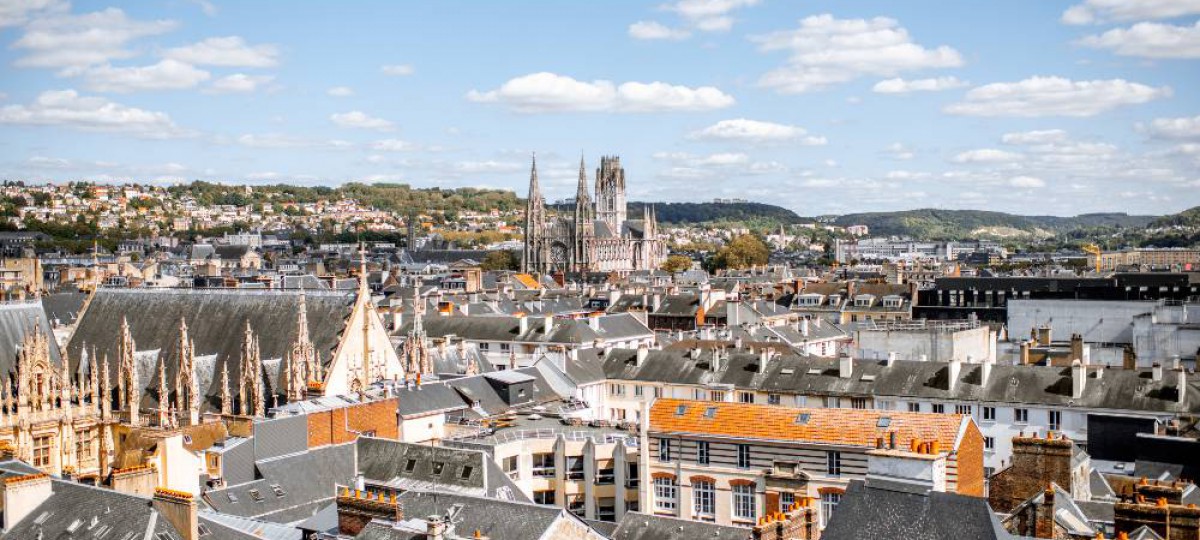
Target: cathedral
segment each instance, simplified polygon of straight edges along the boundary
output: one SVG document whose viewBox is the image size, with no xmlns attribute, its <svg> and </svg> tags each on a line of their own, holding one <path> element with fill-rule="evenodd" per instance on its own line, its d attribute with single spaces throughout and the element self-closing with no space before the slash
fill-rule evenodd
<svg viewBox="0 0 1200 540">
<path fill-rule="evenodd" d="M 552 214 L 547 212 L 545 201 L 539 187 L 536 160 L 532 164 L 526 215 L 522 268 L 524 272 L 624 272 L 658 269 L 666 259 L 666 248 L 658 233 L 656 219 L 652 208 L 644 205 L 642 219 L 627 219 L 625 172 L 617 156 L 601 157 L 600 167 L 596 171 L 596 183 L 594 201 L 589 191 L 586 167 L 581 157 L 577 191 L 573 210 Z"/>
</svg>

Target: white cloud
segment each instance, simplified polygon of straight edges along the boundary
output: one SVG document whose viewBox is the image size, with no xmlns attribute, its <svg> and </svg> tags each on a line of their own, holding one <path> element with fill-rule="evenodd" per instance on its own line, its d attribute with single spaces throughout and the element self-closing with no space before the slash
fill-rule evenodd
<svg viewBox="0 0 1200 540">
<path fill-rule="evenodd" d="M 203 41 L 186 46 L 169 49 L 163 53 L 164 57 L 199 65 L 208 65 L 230 67 L 272 67 L 278 64 L 279 51 L 275 45 L 266 44 L 250 46 L 240 36 L 211 37 Z"/>
<path fill-rule="evenodd" d="M 527 166 L 521 163 L 509 162 L 503 162 L 491 160 L 485 161 L 467 161 L 459 162 L 454 164 L 454 170 L 461 173 L 475 174 L 478 173 L 509 173 L 523 170 Z"/>
<path fill-rule="evenodd" d="M 416 150 L 417 146 L 410 142 L 398 139 L 385 139 L 370 143 L 370 148 L 377 151 L 395 152 L 399 152 Z"/>
<path fill-rule="evenodd" d="M 1143 126 L 1139 124 L 1139 128 L 1158 138 L 1176 139 L 1193 138 L 1200 138 L 1200 115 L 1193 117 L 1165 118 L 1159 118 L 1155 119 L 1148 125 Z"/>
<path fill-rule="evenodd" d="M 906 30 L 894 19 L 879 17 L 871 19 L 835 19 L 832 15 L 824 14 L 804 18 L 796 30 L 781 31 L 752 37 L 763 52 L 786 51 L 791 53 L 786 64 L 763 75 L 759 80 L 759 85 L 785 93 L 800 93 L 822 89 L 867 75 L 882 76 L 894 76 L 902 72 L 924 69 L 958 67 L 964 63 L 959 51 L 947 46 L 930 49 L 914 43 Z"/>
<path fill-rule="evenodd" d="M 297 149 L 301 148 L 324 149 L 345 149 L 350 148 L 354 145 L 346 141 L 336 140 L 320 140 L 279 133 L 267 133 L 265 134 L 245 134 L 238 137 L 237 142 L 242 145 L 253 148 L 274 149 Z"/>
<path fill-rule="evenodd" d="M 909 160 L 915 157 L 915 154 L 912 149 L 900 142 L 889 144 L 883 151 L 893 159 L 898 160 Z"/>
<path fill-rule="evenodd" d="M 412 75 L 415 71 L 412 65 L 406 64 L 396 64 L 392 65 L 385 65 L 380 68 L 382 73 L 391 76 L 407 76 Z"/>
<path fill-rule="evenodd" d="M 170 59 L 165 59 L 153 65 L 137 67 L 113 67 L 107 64 L 87 69 L 84 73 L 84 78 L 89 89 L 101 92 L 125 93 L 150 90 L 175 90 L 191 88 L 210 78 L 210 73 L 196 68 L 189 64 Z"/>
<path fill-rule="evenodd" d="M 966 151 L 958 154 L 952 158 L 952 161 L 958 163 L 1002 163 L 1016 161 L 1022 157 L 1020 154 L 996 149 L 985 148 Z"/>
<path fill-rule="evenodd" d="M 352 88 L 345 86 L 337 86 L 329 88 L 326 92 L 329 95 L 335 97 L 348 97 L 354 95 L 354 91 Z"/>
<path fill-rule="evenodd" d="M 213 82 L 209 87 L 208 92 L 220 94 L 223 93 L 248 93 L 256 91 L 259 87 L 274 80 L 274 76 L 261 75 L 259 76 L 237 73 L 219 79 Z"/>
<path fill-rule="evenodd" d="M 1017 176 L 1009 179 L 1008 181 L 1008 185 L 1019 188 L 1040 188 L 1045 187 L 1046 183 L 1042 179 L 1029 176 Z"/>
<path fill-rule="evenodd" d="M 338 126 L 349 128 L 369 129 L 383 131 L 390 131 L 395 127 L 393 122 L 380 118 L 372 117 L 360 111 L 355 110 L 345 113 L 336 113 L 330 116 L 330 120 Z"/>
<path fill-rule="evenodd" d="M 1200 0 L 1086 0 L 1081 3 L 1070 7 L 1062 14 L 1062 23 L 1075 25 L 1096 24 L 1106 22 L 1124 22 L 1138 20 L 1173 18 L 1187 15 L 1200 14 Z"/>
<path fill-rule="evenodd" d="M 908 93 L 920 91 L 940 91 L 965 87 L 968 83 L 960 80 L 953 76 L 911 80 L 896 78 L 879 81 L 873 86 L 872 90 L 877 93 L 896 94 Z"/>
<path fill-rule="evenodd" d="M 716 153 L 698 159 L 694 163 L 700 166 L 720 166 L 746 164 L 749 160 L 749 156 L 743 153 Z"/>
<path fill-rule="evenodd" d="M 151 111 L 125 106 L 100 97 L 81 96 L 75 90 L 43 91 L 31 105 L 11 105 L 0 108 L 0 123 L 24 125 L 55 125 L 86 131 L 121 133 L 143 138 L 170 138 L 186 136 L 191 134 L 176 125 L 166 113 Z"/>
<path fill-rule="evenodd" d="M 1079 43 L 1089 47 L 1109 50 L 1118 55 L 1149 58 L 1181 59 L 1200 58 L 1200 21 L 1191 26 L 1180 26 L 1150 22 L 1140 22 L 1127 29 L 1119 28 L 1110 30 L 1102 34 L 1084 37 Z"/>
<path fill-rule="evenodd" d="M 577 80 L 568 76 L 545 72 L 539 72 L 511 79 L 496 89 L 484 92 L 473 90 L 466 95 L 468 100 L 481 103 L 504 103 L 517 112 L 528 113 L 580 111 L 625 112 L 700 111 L 721 109 L 735 104 L 734 98 L 713 87 L 708 86 L 695 88 L 673 85 L 661 82 L 626 82 L 618 86 L 606 79 L 587 82 Z"/>
<path fill-rule="evenodd" d="M 218 12 L 218 8 L 215 4 L 208 0 L 191 0 L 191 2 L 199 6 L 204 14 L 210 17 L 216 16 Z"/>
<path fill-rule="evenodd" d="M 685 39 L 690 36 L 690 32 L 683 29 L 673 29 L 655 21 L 638 21 L 629 25 L 628 33 L 632 38 L 643 40 L 680 40 Z"/>
<path fill-rule="evenodd" d="M 731 29 L 734 21 L 730 14 L 736 10 L 758 4 L 760 0 L 680 0 L 674 3 L 666 5 L 663 9 L 677 13 L 693 27 L 699 30 L 709 32 L 724 32 Z"/>
<path fill-rule="evenodd" d="M 105 63 L 111 60 L 133 57 L 135 53 L 127 48 L 129 42 L 144 37 L 162 34 L 170 31 L 178 25 L 171 20 L 141 21 L 131 20 L 121 9 L 109 8 L 102 11 L 78 15 L 63 13 L 34 19 L 26 25 L 24 34 L 11 47 L 27 51 L 27 55 L 17 59 L 15 65 L 22 67 L 61 68 L 78 68 Z"/>
<path fill-rule="evenodd" d="M 19 26 L 29 21 L 32 17 L 43 14 L 64 11 L 69 8 L 69 4 L 63 0 L 8 0 L 0 3 L 0 28 L 6 27 Z"/>
<path fill-rule="evenodd" d="M 796 141 L 803 145 L 823 145 L 827 142 L 824 137 L 810 136 L 804 128 L 797 126 L 739 118 L 720 121 L 714 124 L 690 134 L 689 138 L 713 140 L 742 141 L 756 143 Z"/>
<path fill-rule="evenodd" d="M 1049 130 L 1036 130 L 1024 132 L 1017 132 L 1004 134 L 1001 139 L 1003 143 L 1008 144 L 1020 145 L 1037 144 L 1046 144 L 1066 141 L 1068 138 L 1066 131 L 1059 129 L 1051 129 Z"/>
<path fill-rule="evenodd" d="M 1167 87 L 1156 88 L 1120 79 L 1084 81 L 1074 81 L 1059 77 L 1044 77 L 1036 76 L 1018 82 L 1008 83 L 994 83 L 974 88 L 967 92 L 964 101 L 946 106 L 944 110 L 951 114 L 975 116 L 1010 116 L 1025 117 L 1058 116 L 1085 117 L 1091 116 L 1123 106 L 1144 103 L 1171 95 L 1171 89 Z"/>
</svg>

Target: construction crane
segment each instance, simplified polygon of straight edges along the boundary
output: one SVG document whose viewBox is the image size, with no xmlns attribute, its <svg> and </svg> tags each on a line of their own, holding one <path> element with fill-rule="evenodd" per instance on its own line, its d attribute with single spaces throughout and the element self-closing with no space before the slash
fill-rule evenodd
<svg viewBox="0 0 1200 540">
<path fill-rule="evenodd" d="M 1102 258 L 1103 252 L 1100 247 L 1094 244 L 1085 244 L 1080 248 L 1086 253 L 1095 256 L 1095 271 L 1100 274 L 1101 271 Z"/>
</svg>

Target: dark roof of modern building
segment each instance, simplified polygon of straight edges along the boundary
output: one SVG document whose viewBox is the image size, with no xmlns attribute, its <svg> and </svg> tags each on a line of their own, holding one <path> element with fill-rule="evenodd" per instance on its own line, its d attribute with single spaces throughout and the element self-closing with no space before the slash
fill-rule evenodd
<svg viewBox="0 0 1200 540">
<path fill-rule="evenodd" d="M 986 499 L 944 492 L 913 493 L 870 487 L 861 480 L 851 482 L 821 536 L 822 540 L 892 540 L 900 538 L 908 540 L 957 540 L 969 538 L 975 540 L 1007 540 L 1015 538 L 1005 530 L 992 512 Z"/>
<path fill-rule="evenodd" d="M 609 537 L 613 540 L 667 540 L 688 539 L 745 540 L 751 537 L 750 531 L 743 527 L 726 526 L 703 522 L 641 513 L 627 512 Z"/>
<path fill-rule="evenodd" d="M 442 493 L 409 491 L 400 495 L 399 500 L 407 516 L 422 516 L 445 515 L 454 505 L 462 505 L 454 519 L 456 531 L 463 535 L 469 535 L 478 529 L 482 536 L 499 540 L 537 540 L 545 537 L 546 533 L 561 519 L 579 521 L 580 527 L 587 527 L 582 521 L 562 508 L 527 503 Z"/>
<path fill-rule="evenodd" d="M 207 491 L 203 497 L 215 511 L 228 514 L 278 523 L 290 523 L 307 519 L 335 499 L 337 485 L 349 485 L 353 479 L 356 468 L 355 458 L 356 446 L 354 442 L 315 448 L 301 452 L 255 461 L 256 479 Z"/>
<path fill-rule="evenodd" d="M 363 475 L 367 482 L 408 491 L 432 491 L 489 497 L 507 500 L 528 501 L 522 492 L 495 463 L 483 451 L 433 446 L 366 437 L 360 437 L 357 441 L 358 472 Z"/>
<path fill-rule="evenodd" d="M 61 366 L 61 358 L 58 347 L 54 344 L 53 332 L 47 315 L 41 302 L 35 301 L 16 301 L 0 302 L 0 376 L 7 376 L 15 372 L 19 350 L 25 337 L 37 329 L 50 341 L 49 351 L 51 362 L 57 366 Z"/>
<path fill-rule="evenodd" d="M 298 335 L 297 317 L 301 291 L 220 289 L 100 289 L 88 304 L 66 348 L 74 371 L 79 372 L 78 362 L 85 347 L 89 355 L 95 349 L 99 358 L 109 357 L 110 380 L 117 381 L 119 366 L 119 344 L 122 321 L 127 320 L 138 351 L 147 353 L 140 377 L 146 387 L 145 397 L 152 407 L 157 385 L 158 362 L 165 361 L 168 380 L 174 380 L 178 366 L 176 360 L 180 320 L 186 320 L 189 335 L 195 346 L 197 376 L 206 396 L 207 410 L 219 409 L 221 368 L 227 366 L 231 382 L 240 374 L 242 333 L 248 321 L 258 339 L 263 363 L 285 358 Z M 353 307 L 356 294 L 330 291 L 308 291 L 305 296 L 310 337 L 322 362 L 328 363 Z M 278 373 L 268 373 L 267 393 L 277 392 L 270 385 Z M 230 388 L 235 401 L 240 393 L 239 384 Z"/>
<path fill-rule="evenodd" d="M 636 351 L 632 349 L 613 349 L 603 358 L 605 374 L 612 379 L 681 384 L 732 384 L 735 388 L 806 395 L 863 396 L 1063 406 L 1091 409 L 1160 412 L 1167 413 L 1200 411 L 1200 377 L 1188 374 L 1184 405 L 1177 402 L 1176 377 L 1172 375 L 1153 382 L 1150 369 L 1104 369 L 1104 375 L 1097 379 L 1094 370 L 1089 373 L 1082 398 L 1072 397 L 1071 367 L 994 365 L 986 385 L 982 384 L 982 365 L 963 363 L 954 389 L 949 386 L 949 363 L 896 360 L 890 368 L 883 360 L 854 359 L 851 377 L 839 377 L 839 359 L 789 354 L 774 357 L 769 360 L 763 373 L 759 373 L 759 354 L 735 351 L 723 356 L 716 370 L 711 369 L 712 350 L 703 350 L 697 359 L 688 351 L 653 349 L 639 367 L 635 361 Z"/>
</svg>

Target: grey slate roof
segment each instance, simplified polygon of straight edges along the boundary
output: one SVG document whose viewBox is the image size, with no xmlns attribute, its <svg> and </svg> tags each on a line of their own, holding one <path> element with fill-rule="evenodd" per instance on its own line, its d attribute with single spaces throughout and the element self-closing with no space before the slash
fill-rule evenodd
<svg viewBox="0 0 1200 540">
<path fill-rule="evenodd" d="M 625 514 L 615 530 L 609 537 L 613 540 L 665 540 L 688 539 L 745 540 L 751 537 L 750 531 L 743 527 L 724 526 L 716 524 L 648 514 L 630 512 Z"/>
<path fill-rule="evenodd" d="M 122 320 L 127 319 L 138 351 L 158 351 L 157 356 L 141 374 L 147 401 L 142 406 L 152 406 L 157 388 L 157 361 L 167 360 L 167 379 L 174 381 L 177 365 L 175 359 L 180 319 L 186 319 L 190 338 L 195 342 L 198 377 L 205 390 L 207 410 L 219 410 L 221 367 L 227 364 L 230 380 L 235 382 L 240 371 L 242 334 L 248 320 L 259 339 L 261 356 L 265 364 L 284 358 L 295 340 L 298 330 L 296 325 L 300 291 L 219 289 L 196 290 L 180 289 L 100 289 L 90 303 L 66 347 L 74 370 L 85 346 L 89 354 L 94 346 L 100 358 L 108 354 L 112 382 L 118 379 L 118 345 Z M 310 336 L 322 362 L 327 364 L 352 309 L 355 297 L 353 293 L 307 291 L 306 299 Z M 269 382 L 277 379 L 277 369 L 263 378 Z M 235 401 L 240 393 L 237 384 L 230 384 Z M 268 384 L 268 394 L 276 390 Z"/>
<path fill-rule="evenodd" d="M 892 540 L 902 538 L 908 540 L 1007 540 L 1015 538 L 1004 530 L 987 503 L 986 499 L 942 492 L 918 494 L 869 487 L 861 481 L 852 481 L 821 536 L 823 540 Z"/>
<path fill-rule="evenodd" d="M 198 515 L 198 523 L 210 533 L 206 535 L 202 535 L 205 540 L 302 540 L 302 532 L 297 528 L 285 525 L 214 512 L 209 510 L 199 510 Z"/>
<path fill-rule="evenodd" d="M 490 497 L 506 500 L 528 501 L 521 491 L 485 453 L 480 451 L 405 443 L 393 440 L 361 437 L 357 441 L 358 469 L 368 483 L 402 489 L 406 491 L 432 491 Z M 435 469 L 440 469 L 440 473 L 434 474 Z"/>
<path fill-rule="evenodd" d="M 596 340 L 618 341 L 650 336 L 654 333 L 631 314 L 620 314 L 600 317 L 594 330 L 588 320 L 555 319 L 549 334 L 545 330 L 545 317 L 528 317 L 526 332 L 520 332 L 520 318 L 501 316 L 459 317 L 426 316 L 422 321 L 427 334 L 431 337 L 455 336 L 473 341 L 539 343 L 554 344 L 590 344 Z M 395 335 L 407 335 L 412 325 L 411 321 L 406 321 L 404 327 Z"/>
<path fill-rule="evenodd" d="M 613 349 L 603 358 L 605 374 L 611 379 L 682 384 L 732 383 L 736 388 L 816 396 L 827 395 L 1008 403 L 1163 413 L 1200 412 L 1200 378 L 1189 374 L 1185 405 L 1176 403 L 1175 377 L 1166 375 L 1160 382 L 1152 382 L 1150 370 L 1106 369 L 1101 380 L 1089 375 L 1082 398 L 1072 399 L 1070 367 L 994 365 L 987 386 L 981 385 L 981 365 L 963 363 L 955 390 L 949 390 L 949 363 L 898 360 L 890 367 L 878 360 L 853 360 L 853 376 L 844 378 L 838 376 L 838 359 L 785 354 L 769 360 L 765 373 L 757 373 L 759 355 L 745 352 L 732 352 L 717 371 L 709 370 L 711 350 L 704 350 L 698 359 L 690 358 L 689 352 L 674 350 L 652 351 L 640 367 L 635 365 L 635 349 Z"/>
<path fill-rule="evenodd" d="M 7 376 L 15 371 L 19 349 L 24 337 L 38 328 L 51 342 L 50 351 L 51 362 L 61 367 L 61 357 L 58 347 L 54 345 L 53 334 L 48 318 L 40 301 L 14 301 L 10 302 L 0 302 L 0 375 Z"/>
<path fill-rule="evenodd" d="M 6 528 L 0 539 L 25 540 L 40 538 L 48 540 L 67 539 L 91 540 L 98 538 L 108 539 L 137 538 L 154 538 L 161 533 L 173 540 L 184 538 L 173 526 L 154 509 L 149 498 L 114 491 L 61 480 L 52 480 L 52 493 L 44 502 L 33 510 L 26 518 L 15 524 L 5 524 Z M 0 470 L 8 471 L 14 462 L 0 463 Z M 75 534 L 67 530 L 73 527 L 78 528 Z M 23 467 L 16 468 L 24 473 Z M 92 525 L 93 517 L 97 522 Z"/>
<path fill-rule="evenodd" d="M 88 294 L 77 290 L 64 290 L 42 296 L 42 303 L 47 316 L 51 321 L 55 321 L 59 324 L 69 325 L 74 323 Z"/>
<path fill-rule="evenodd" d="M 251 481 L 207 491 L 204 497 L 211 507 L 218 512 L 278 523 L 291 523 L 307 519 L 335 499 L 335 485 L 350 485 L 355 473 L 355 442 L 316 448 L 303 452 L 255 462 L 258 477 Z M 280 486 L 284 495 L 276 495 L 273 486 Z M 255 497 L 252 491 L 256 491 L 261 499 Z"/>
<path fill-rule="evenodd" d="M 488 538 L 510 540 L 539 540 L 558 521 L 564 519 L 583 522 L 564 509 L 527 503 L 442 493 L 427 493 L 410 491 L 400 495 L 399 499 L 407 516 L 420 516 L 445 515 L 453 505 L 462 505 L 462 509 L 455 518 L 457 532 L 468 536 L 476 530 Z"/>
</svg>

